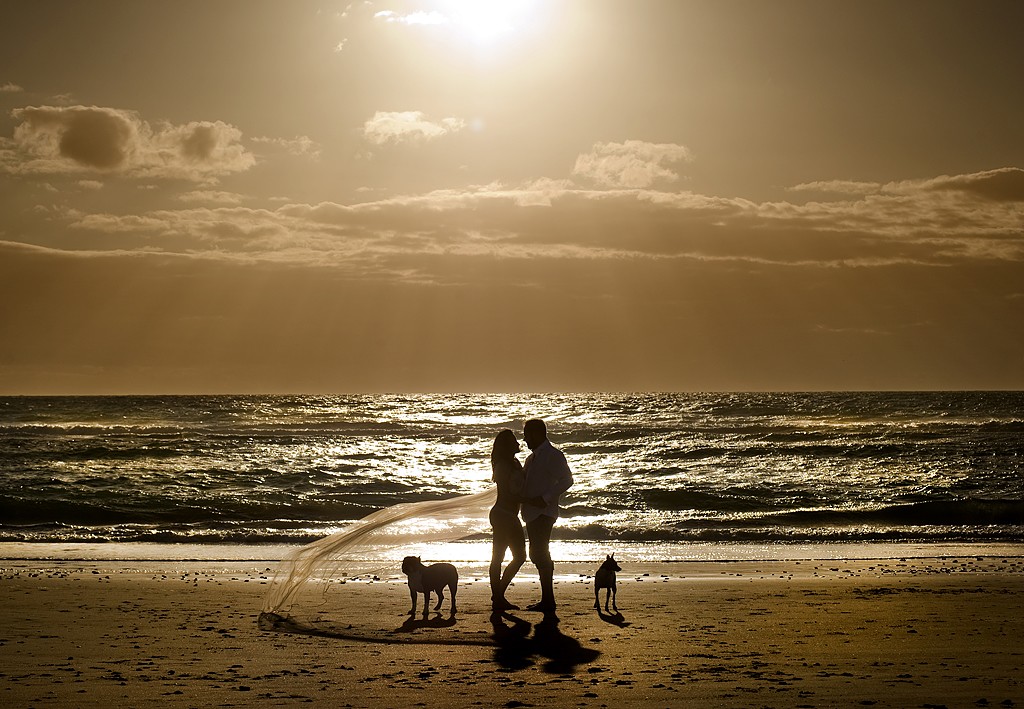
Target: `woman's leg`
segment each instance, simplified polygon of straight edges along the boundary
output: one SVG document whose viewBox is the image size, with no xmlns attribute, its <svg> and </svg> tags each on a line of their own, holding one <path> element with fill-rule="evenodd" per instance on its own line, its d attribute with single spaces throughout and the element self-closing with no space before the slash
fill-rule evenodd
<svg viewBox="0 0 1024 709">
<path fill-rule="evenodd" d="M 489 575 L 492 599 L 492 602 L 503 597 L 504 588 L 501 584 L 501 565 L 504 559 L 505 552 L 508 547 L 507 541 L 503 537 L 503 535 L 499 525 L 495 523 L 492 517 L 492 550 L 491 559 L 489 567 Z"/>
<path fill-rule="evenodd" d="M 513 579 L 524 563 L 527 557 L 525 535 L 522 525 L 517 518 L 511 518 L 507 529 L 506 544 L 512 552 L 512 559 L 502 575 L 500 582 L 500 588 L 502 597 Z"/>
</svg>

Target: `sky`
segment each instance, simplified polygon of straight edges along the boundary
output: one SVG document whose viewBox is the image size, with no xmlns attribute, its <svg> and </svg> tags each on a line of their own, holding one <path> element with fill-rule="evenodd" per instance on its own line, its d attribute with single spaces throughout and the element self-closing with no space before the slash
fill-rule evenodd
<svg viewBox="0 0 1024 709">
<path fill-rule="evenodd" d="M 273 1 L 0 0 L 0 394 L 241 393 L 1024 389 L 1024 42 L 1024 3 L 962 0 L 573 0 Z"/>
</svg>

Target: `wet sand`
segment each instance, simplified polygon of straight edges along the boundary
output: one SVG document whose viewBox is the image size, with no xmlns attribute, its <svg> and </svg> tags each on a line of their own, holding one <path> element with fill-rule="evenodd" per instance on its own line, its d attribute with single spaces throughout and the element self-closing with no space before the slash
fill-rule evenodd
<svg viewBox="0 0 1024 709">
<path fill-rule="evenodd" d="M 1024 558 L 1011 556 L 838 561 L 694 562 L 634 566 L 625 560 L 619 577 L 618 614 L 594 611 L 591 566 L 559 565 L 557 617 L 520 610 L 492 619 L 486 580 L 477 570 L 463 571 L 455 618 L 448 611 L 408 617 L 409 594 L 402 579 L 356 580 L 331 591 L 323 605 L 301 609 L 299 623 L 258 624 L 258 617 L 273 567 L 252 562 L 162 562 L 0 561 L 0 602 L 7 612 L 0 638 L 0 698 L 10 706 L 256 706 L 306 704 L 340 707 L 640 707 L 720 706 L 725 707 L 1024 707 L 1024 612 Z M 509 591 L 510 600 L 524 605 L 538 598 L 537 583 L 527 576 Z"/>
</svg>

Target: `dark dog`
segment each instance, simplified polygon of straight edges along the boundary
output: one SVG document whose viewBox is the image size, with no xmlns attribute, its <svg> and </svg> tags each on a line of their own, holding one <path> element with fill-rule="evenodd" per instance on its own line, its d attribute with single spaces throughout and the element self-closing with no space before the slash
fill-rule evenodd
<svg viewBox="0 0 1024 709">
<path fill-rule="evenodd" d="M 431 592 L 436 592 L 439 598 L 433 610 L 440 610 L 444 596 L 443 590 L 446 585 L 451 593 L 451 612 L 454 616 L 456 609 L 456 599 L 458 576 L 458 570 L 450 563 L 439 563 L 426 566 L 422 563 L 419 557 L 406 556 L 402 564 L 402 571 L 407 575 L 412 605 L 409 615 L 415 615 L 417 607 L 418 593 L 424 593 L 424 616 L 428 613 Z"/>
<path fill-rule="evenodd" d="M 615 560 L 612 555 L 608 555 L 595 574 L 595 603 L 594 608 L 600 610 L 599 595 L 599 591 L 606 588 L 605 611 L 608 612 L 609 597 L 611 597 L 612 608 L 617 611 L 616 600 L 616 572 L 622 569 Z"/>
</svg>

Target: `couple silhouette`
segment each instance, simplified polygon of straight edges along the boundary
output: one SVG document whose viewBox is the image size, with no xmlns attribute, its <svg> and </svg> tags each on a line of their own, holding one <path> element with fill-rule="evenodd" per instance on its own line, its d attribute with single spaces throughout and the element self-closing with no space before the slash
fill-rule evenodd
<svg viewBox="0 0 1024 709">
<path fill-rule="evenodd" d="M 505 594 L 513 579 L 527 559 L 527 538 L 529 542 L 529 558 L 538 570 L 541 587 L 541 600 L 528 606 L 527 610 L 553 613 L 556 608 L 553 585 L 554 568 L 549 549 L 551 534 L 558 517 L 560 496 L 573 484 L 573 478 L 564 454 L 550 443 L 544 421 L 530 418 L 524 425 L 523 438 L 531 452 L 523 465 L 516 456 L 522 448 L 514 433 L 507 428 L 499 432 L 494 441 L 491 454 L 492 478 L 497 487 L 497 498 L 488 515 L 492 529 L 492 554 L 489 570 L 493 612 L 498 613 L 519 608 L 506 599 Z M 506 551 L 511 551 L 512 559 L 502 572 Z"/>
</svg>

